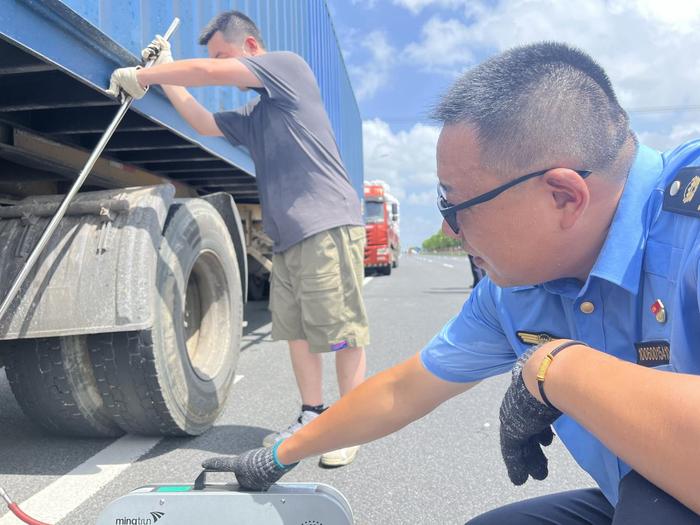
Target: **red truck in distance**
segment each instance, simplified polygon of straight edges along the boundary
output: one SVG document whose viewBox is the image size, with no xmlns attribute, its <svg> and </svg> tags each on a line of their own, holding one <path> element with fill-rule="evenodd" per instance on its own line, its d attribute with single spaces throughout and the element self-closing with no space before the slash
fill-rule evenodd
<svg viewBox="0 0 700 525">
<path fill-rule="evenodd" d="M 399 222 L 399 201 L 390 192 L 389 185 L 382 181 L 365 181 L 364 186 L 364 215 L 367 241 L 364 262 L 366 272 L 376 271 L 384 275 L 390 275 L 393 268 L 398 267 L 400 251 Z"/>
</svg>

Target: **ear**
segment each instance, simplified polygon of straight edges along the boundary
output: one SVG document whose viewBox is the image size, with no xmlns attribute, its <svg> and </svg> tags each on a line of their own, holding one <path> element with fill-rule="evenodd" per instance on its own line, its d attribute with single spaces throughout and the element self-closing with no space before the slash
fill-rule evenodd
<svg viewBox="0 0 700 525">
<path fill-rule="evenodd" d="M 255 38 L 251 36 L 247 36 L 244 41 L 244 45 L 247 50 L 253 55 L 257 54 L 261 49 L 261 47 Z"/>
<path fill-rule="evenodd" d="M 549 171 L 543 176 L 543 180 L 551 196 L 551 200 L 552 204 L 560 214 L 560 226 L 564 229 L 568 229 L 574 226 L 583 214 L 590 202 L 590 191 L 586 182 L 578 173 L 570 169 L 564 168 L 556 168 Z"/>
</svg>

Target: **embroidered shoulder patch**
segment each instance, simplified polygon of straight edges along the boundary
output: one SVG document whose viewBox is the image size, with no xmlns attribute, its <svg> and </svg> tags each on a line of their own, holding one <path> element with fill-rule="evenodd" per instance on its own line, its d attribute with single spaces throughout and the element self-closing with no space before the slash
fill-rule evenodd
<svg viewBox="0 0 700 525">
<path fill-rule="evenodd" d="M 672 212 L 695 217 L 700 217 L 700 167 L 687 167 L 678 171 L 674 179 L 664 191 L 663 209 Z"/>
<path fill-rule="evenodd" d="M 555 336 L 546 332 L 539 332 L 517 331 L 516 334 L 519 340 L 525 344 L 532 345 L 537 345 L 546 343 L 556 339 L 561 339 L 562 337 Z"/>
</svg>

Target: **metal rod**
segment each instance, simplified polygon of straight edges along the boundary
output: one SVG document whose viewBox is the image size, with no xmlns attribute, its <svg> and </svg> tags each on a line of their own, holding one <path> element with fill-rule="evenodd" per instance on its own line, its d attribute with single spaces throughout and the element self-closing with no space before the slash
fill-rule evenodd
<svg viewBox="0 0 700 525">
<path fill-rule="evenodd" d="M 108 128 L 103 134 L 84 167 L 68 193 L 63 200 L 56 214 L 51 220 L 31 253 L 22 269 L 15 279 L 0 307 L 0 322 L 6 313 L 28 275 L 33 268 L 66 211 L 71 202 L 82 186 L 116 129 L 128 110 L 133 100 L 132 96 L 127 96 L 122 103 L 117 113 L 112 120 Z M 166 40 L 170 38 L 179 25 L 180 21 L 176 16 L 164 36 Z M 155 57 L 145 64 L 145 68 L 151 67 L 155 61 Z"/>
</svg>

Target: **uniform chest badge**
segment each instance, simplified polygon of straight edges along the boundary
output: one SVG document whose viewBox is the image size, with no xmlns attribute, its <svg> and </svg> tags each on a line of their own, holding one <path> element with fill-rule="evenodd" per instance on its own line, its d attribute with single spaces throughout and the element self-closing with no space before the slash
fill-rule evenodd
<svg viewBox="0 0 700 525">
<path fill-rule="evenodd" d="M 661 300 L 657 298 L 651 306 L 650 309 L 652 313 L 655 317 L 656 321 L 662 324 L 666 323 L 667 317 L 666 308 Z"/>
<path fill-rule="evenodd" d="M 558 339 L 562 339 L 562 337 L 552 335 L 546 332 L 537 332 L 521 331 L 517 331 L 516 335 L 521 342 L 528 345 L 538 345 L 542 344 Z"/>
</svg>

